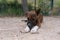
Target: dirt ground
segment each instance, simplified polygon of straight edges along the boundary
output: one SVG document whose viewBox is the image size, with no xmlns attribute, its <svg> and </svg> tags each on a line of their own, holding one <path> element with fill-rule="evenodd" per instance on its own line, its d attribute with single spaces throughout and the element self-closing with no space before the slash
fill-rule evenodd
<svg viewBox="0 0 60 40">
<path fill-rule="evenodd" d="M 19 31 L 23 30 L 26 25 L 26 23 L 20 20 L 25 20 L 27 18 L 23 17 L 3 17 L 5 18 L 0 18 L 0 40 L 60 40 L 60 17 L 44 17 L 44 22 L 43 20 L 42 26 L 39 30 L 38 32 L 40 33 L 34 34 L 29 33 L 31 32 L 27 33 L 22 33 Z"/>
</svg>

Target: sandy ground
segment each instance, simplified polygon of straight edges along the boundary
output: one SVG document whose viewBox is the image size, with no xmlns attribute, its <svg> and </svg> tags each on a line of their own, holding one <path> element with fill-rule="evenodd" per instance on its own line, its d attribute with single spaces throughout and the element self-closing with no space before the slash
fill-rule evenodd
<svg viewBox="0 0 60 40">
<path fill-rule="evenodd" d="M 27 18 L 21 17 L 23 18 L 19 17 L 11 17 L 13 18 L 9 17 L 4 17 L 6 18 L 0 18 L 0 40 L 60 40 L 60 16 L 59 18 L 57 17 L 44 17 L 44 21 L 41 28 L 40 28 L 38 32 L 40 32 L 36 34 L 26 33 L 22 33 L 19 31 L 23 30 L 26 25 L 26 23 L 21 21 L 22 20 Z"/>
</svg>

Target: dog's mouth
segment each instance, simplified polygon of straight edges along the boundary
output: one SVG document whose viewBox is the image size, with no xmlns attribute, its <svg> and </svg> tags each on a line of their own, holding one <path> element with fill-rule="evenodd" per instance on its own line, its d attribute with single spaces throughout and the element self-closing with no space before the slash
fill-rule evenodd
<svg viewBox="0 0 60 40">
<path fill-rule="evenodd" d="M 27 24 L 30 29 L 32 29 L 35 25 L 36 27 L 36 21 L 34 20 L 28 20 Z"/>
</svg>

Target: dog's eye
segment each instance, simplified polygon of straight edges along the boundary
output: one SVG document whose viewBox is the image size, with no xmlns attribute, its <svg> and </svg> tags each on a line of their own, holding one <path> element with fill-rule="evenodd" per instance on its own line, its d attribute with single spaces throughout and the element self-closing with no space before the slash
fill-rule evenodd
<svg viewBox="0 0 60 40">
<path fill-rule="evenodd" d="M 27 18 L 28 20 L 30 19 L 28 18 Z"/>
</svg>

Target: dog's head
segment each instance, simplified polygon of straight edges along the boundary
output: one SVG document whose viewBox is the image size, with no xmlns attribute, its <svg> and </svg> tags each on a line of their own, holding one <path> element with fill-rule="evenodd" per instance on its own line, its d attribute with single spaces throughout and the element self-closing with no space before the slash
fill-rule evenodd
<svg viewBox="0 0 60 40">
<path fill-rule="evenodd" d="M 34 10 L 26 12 L 26 15 L 27 19 L 31 20 L 35 20 L 37 16 L 36 12 Z"/>
<path fill-rule="evenodd" d="M 27 10 L 26 15 L 28 21 L 27 24 L 30 28 L 36 25 L 37 23 L 37 17 L 39 13 L 40 10 L 35 11 L 37 10 L 30 10 L 32 11 L 28 11 Z"/>
<path fill-rule="evenodd" d="M 28 11 L 25 13 L 27 18 L 27 19 L 32 20 L 36 20 L 36 19 L 39 14 L 41 10 L 42 9 L 37 9 L 39 10 L 34 10 Z"/>
</svg>

